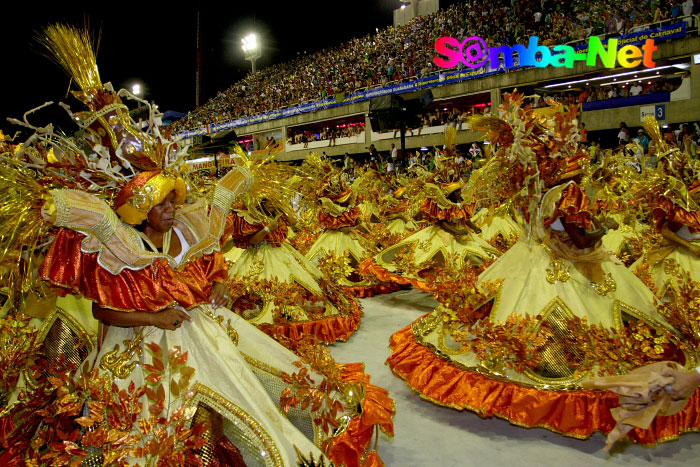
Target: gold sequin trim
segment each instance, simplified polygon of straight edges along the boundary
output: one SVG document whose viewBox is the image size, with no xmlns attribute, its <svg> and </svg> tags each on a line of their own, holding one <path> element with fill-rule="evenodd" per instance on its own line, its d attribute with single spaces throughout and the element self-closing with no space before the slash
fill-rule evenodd
<svg viewBox="0 0 700 467">
<path fill-rule="evenodd" d="M 122 104 L 115 103 L 106 106 L 100 110 L 96 112 L 82 112 L 77 115 L 80 115 L 84 125 L 89 126 L 97 120 L 105 116 L 109 113 L 116 110 L 121 109 L 128 112 L 128 107 Z M 110 122 L 113 116 L 109 116 Z M 88 115 L 90 117 L 83 118 Z"/>
<path fill-rule="evenodd" d="M 610 273 L 607 273 L 604 281 L 600 283 L 595 283 L 591 282 L 591 286 L 598 295 L 605 296 L 610 292 L 615 292 L 617 287 L 615 281 L 612 277 Z"/>
<path fill-rule="evenodd" d="M 225 187 L 218 185 L 215 190 L 212 205 L 218 207 L 224 211 L 224 212 L 228 212 L 230 209 L 237 196 L 237 194 Z"/>
<path fill-rule="evenodd" d="M 120 345 L 116 344 L 113 350 L 103 355 L 100 361 L 100 368 L 111 372 L 114 377 L 120 379 L 124 379 L 128 377 L 134 369 L 138 363 L 137 361 L 131 361 L 134 355 L 138 355 L 140 357 L 143 353 L 143 348 L 142 344 L 144 337 L 144 328 L 142 327 L 136 329 L 133 339 L 124 341 L 125 349 L 123 352 L 119 353 Z"/>
<path fill-rule="evenodd" d="M 117 227 L 120 222 L 114 210 L 108 209 L 102 218 L 91 230 L 99 240 L 105 243 L 109 241 L 116 232 Z"/>
<path fill-rule="evenodd" d="M 67 225 L 70 219 L 70 207 L 67 200 L 65 195 L 64 190 L 58 189 L 50 190 L 50 193 L 53 198 L 54 203 L 56 208 L 56 219 L 54 223 L 57 226 L 61 227 Z"/>
<path fill-rule="evenodd" d="M 201 401 L 229 420 L 234 419 L 242 421 L 250 431 L 261 443 L 264 448 L 265 452 L 264 458 L 267 464 L 275 467 L 284 465 L 283 459 L 279 450 L 272 438 L 260 423 L 242 409 L 216 392 L 200 383 L 196 383 L 193 388 L 194 396 L 191 403 L 195 406 Z"/>
<path fill-rule="evenodd" d="M 570 279 L 570 264 L 562 260 L 552 259 L 547 270 L 546 279 L 550 284 L 554 284 L 558 281 L 565 282 Z"/>
<path fill-rule="evenodd" d="M 550 389 L 556 389 L 562 386 L 570 386 L 578 383 L 588 376 L 588 371 L 577 374 L 574 368 L 569 367 L 567 363 L 561 361 L 562 357 L 558 353 L 557 344 L 556 342 L 540 350 L 547 354 L 551 354 L 547 362 L 551 366 L 561 373 L 566 373 L 570 372 L 571 376 L 567 376 L 556 378 L 546 377 L 536 373 L 529 369 L 525 371 L 526 376 L 543 386 L 543 388 Z M 540 328 L 543 322 L 548 321 L 553 325 L 552 328 L 564 333 L 573 334 L 568 328 L 568 319 L 574 318 L 574 314 L 571 310 L 559 297 L 554 297 L 545 308 L 540 321 L 534 329 L 535 334 L 539 333 Z M 585 359 L 580 366 L 585 368 L 587 359 Z M 561 367 L 566 366 L 566 369 Z"/>
</svg>

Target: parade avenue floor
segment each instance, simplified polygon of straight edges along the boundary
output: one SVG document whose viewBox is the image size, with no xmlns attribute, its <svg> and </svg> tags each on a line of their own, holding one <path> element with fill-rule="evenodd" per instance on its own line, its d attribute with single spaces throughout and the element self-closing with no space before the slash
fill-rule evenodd
<svg viewBox="0 0 700 467">
<path fill-rule="evenodd" d="M 441 407 L 423 400 L 400 379 L 395 376 L 384 362 L 390 353 L 388 346 L 390 335 L 435 307 L 436 303 L 428 294 L 413 289 L 361 300 L 364 313 L 361 328 L 346 342 L 331 346 L 334 357 L 341 362 L 366 362 L 366 372 L 372 375 L 372 383 L 388 389 L 396 402 L 395 437 L 380 436 L 378 451 L 388 467 L 403 466 L 562 466 L 638 466 L 642 465 L 679 466 L 699 465 L 700 459 L 700 434 L 694 433 L 684 435 L 677 441 L 662 444 L 653 449 L 619 441 L 610 455 L 604 449 L 605 437 L 599 433 L 587 440 L 568 438 L 543 429 L 523 429 L 498 419 L 483 419 L 474 413 Z"/>
</svg>

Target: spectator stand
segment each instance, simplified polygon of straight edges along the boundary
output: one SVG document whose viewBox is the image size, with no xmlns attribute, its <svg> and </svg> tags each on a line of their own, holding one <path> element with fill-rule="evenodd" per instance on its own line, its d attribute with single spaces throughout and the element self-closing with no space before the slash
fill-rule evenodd
<svg viewBox="0 0 700 467">
<path fill-rule="evenodd" d="M 416 137 L 443 133 L 448 126 L 455 126 L 459 132 L 470 130 L 468 120 L 469 116 L 489 114 L 491 110 L 491 93 L 478 93 L 456 98 L 438 100 L 431 103 L 421 117 L 423 124 L 419 127 L 407 129 L 407 137 Z M 372 142 L 397 138 L 399 134 L 399 129 L 392 129 L 385 131 L 377 131 L 373 129 L 371 135 Z"/>
<path fill-rule="evenodd" d="M 327 120 L 304 125 L 287 128 L 286 151 L 289 152 L 312 149 L 353 144 L 364 144 L 366 139 L 365 126 L 365 122 L 366 118 L 365 114 L 357 114 L 339 119 Z"/>
<path fill-rule="evenodd" d="M 544 82 L 518 89 L 528 95 L 532 95 L 529 102 L 536 107 L 544 106 L 546 100 L 550 99 L 567 104 L 581 104 L 583 111 L 589 111 L 664 102 L 683 101 L 691 98 L 690 58 L 658 62 L 655 68 L 639 68 L 634 70 L 618 69 L 578 76 L 573 80 L 558 80 L 559 82 Z"/>
<path fill-rule="evenodd" d="M 377 34 L 356 38 L 337 47 L 302 56 L 289 62 L 268 67 L 255 74 L 251 74 L 194 111 L 175 125 L 173 133 L 209 124 L 216 131 L 243 125 L 234 118 L 252 118 L 252 123 L 278 118 L 368 99 L 376 96 L 375 89 L 389 93 L 398 93 L 484 76 L 484 72 L 495 73 L 499 70 L 458 70 L 445 73 L 437 69 L 432 61 L 434 40 L 443 36 L 462 38 L 474 35 L 482 36 L 491 47 L 527 42 L 527 37 L 537 35 L 543 44 L 553 45 L 586 38 L 592 34 L 618 36 L 635 29 L 680 21 L 697 28 L 697 19 L 685 18 L 685 11 L 675 5 L 650 3 L 646 0 L 628 0 L 614 3 L 614 10 L 606 3 L 589 0 L 574 0 L 565 3 L 543 0 L 537 8 L 530 2 L 522 0 L 494 0 L 487 5 L 475 0 L 467 0 L 431 15 L 415 18 L 406 26 L 377 30 Z M 204 134 L 208 130 L 200 129 L 194 134 Z M 500 21 L 487 21 L 498 17 Z M 660 35 L 658 42 L 666 39 Z"/>
</svg>

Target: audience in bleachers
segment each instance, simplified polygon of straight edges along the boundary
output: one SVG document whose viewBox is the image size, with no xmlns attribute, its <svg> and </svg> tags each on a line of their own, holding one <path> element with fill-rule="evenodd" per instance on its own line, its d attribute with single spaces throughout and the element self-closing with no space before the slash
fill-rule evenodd
<svg viewBox="0 0 700 467">
<path fill-rule="evenodd" d="M 490 46 L 527 42 L 529 36 L 537 35 L 544 44 L 560 44 L 600 34 L 625 34 L 640 25 L 686 14 L 686 10 L 696 13 L 692 0 L 670 2 L 655 0 L 572 0 L 568 2 L 549 0 L 493 0 L 489 2 L 468 0 L 429 16 L 414 18 L 408 25 L 380 30 L 376 34 L 356 38 L 347 43 L 265 68 L 244 78 L 191 112 L 173 125 L 174 132 L 255 115 L 333 96 L 341 99 L 360 89 L 372 88 L 431 75 L 439 71 L 433 62 L 435 40 L 443 36 L 462 37 L 477 36 L 484 38 Z"/>
</svg>

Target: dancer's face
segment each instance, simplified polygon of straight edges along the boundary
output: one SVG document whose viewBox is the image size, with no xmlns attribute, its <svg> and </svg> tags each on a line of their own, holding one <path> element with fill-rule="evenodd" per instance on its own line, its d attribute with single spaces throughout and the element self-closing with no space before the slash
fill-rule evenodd
<svg viewBox="0 0 700 467">
<path fill-rule="evenodd" d="M 148 225 L 153 229 L 159 232 L 166 232 L 172 228 L 174 219 L 176 192 L 172 190 L 165 199 L 159 204 L 152 208 L 147 217 Z"/>
</svg>

